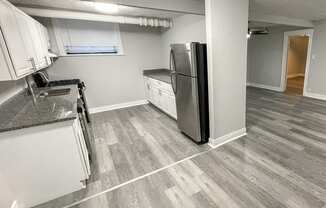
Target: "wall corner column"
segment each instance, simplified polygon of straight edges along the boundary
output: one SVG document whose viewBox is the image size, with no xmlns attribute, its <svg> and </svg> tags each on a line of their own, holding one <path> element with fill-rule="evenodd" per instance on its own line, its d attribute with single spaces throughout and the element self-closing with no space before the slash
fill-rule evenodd
<svg viewBox="0 0 326 208">
<path fill-rule="evenodd" d="M 220 145 L 232 140 L 240 137 L 246 135 L 246 88 L 247 66 L 247 40 L 249 0 L 206 0 L 206 23 L 207 37 L 208 59 L 208 71 L 210 114 L 210 141 L 212 145 Z"/>
</svg>

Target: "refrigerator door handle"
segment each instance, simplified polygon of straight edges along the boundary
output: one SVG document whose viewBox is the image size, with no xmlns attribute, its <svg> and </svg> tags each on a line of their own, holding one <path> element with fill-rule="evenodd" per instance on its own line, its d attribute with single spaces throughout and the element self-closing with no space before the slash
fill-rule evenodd
<svg viewBox="0 0 326 208">
<path fill-rule="evenodd" d="M 175 72 L 171 72 L 170 77 L 171 75 L 171 82 L 172 88 L 175 94 L 177 93 L 177 85 L 176 81 L 177 77 L 176 79 L 177 75 L 177 73 Z"/>
<path fill-rule="evenodd" d="M 173 50 L 170 50 L 170 65 L 171 75 L 170 73 L 171 79 L 171 83 L 173 90 L 175 94 L 177 93 L 176 78 L 177 74 L 175 68 L 174 69 L 175 65 L 174 54 Z"/>
<path fill-rule="evenodd" d="M 175 71 L 174 66 L 175 66 L 174 63 L 175 63 L 174 60 L 174 53 L 172 49 L 170 51 L 170 58 L 169 62 L 170 68 L 171 71 Z"/>
</svg>

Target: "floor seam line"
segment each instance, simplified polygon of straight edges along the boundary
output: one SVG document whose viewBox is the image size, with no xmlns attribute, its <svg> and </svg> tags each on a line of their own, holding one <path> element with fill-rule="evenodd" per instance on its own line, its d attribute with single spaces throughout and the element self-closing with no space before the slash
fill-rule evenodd
<svg viewBox="0 0 326 208">
<path fill-rule="evenodd" d="M 205 154 L 210 152 L 211 151 L 216 149 L 209 146 L 208 145 L 209 149 L 203 152 L 197 153 L 195 154 L 180 160 L 171 164 L 158 169 L 135 178 L 125 182 L 118 185 L 105 190 L 87 197 L 83 199 L 68 205 L 61 207 L 64 208 L 69 208 L 78 205 L 82 203 L 100 196 L 115 190 L 138 181 L 147 177 L 155 174 L 170 168 L 175 166 L 183 162 L 187 161 Z"/>
</svg>

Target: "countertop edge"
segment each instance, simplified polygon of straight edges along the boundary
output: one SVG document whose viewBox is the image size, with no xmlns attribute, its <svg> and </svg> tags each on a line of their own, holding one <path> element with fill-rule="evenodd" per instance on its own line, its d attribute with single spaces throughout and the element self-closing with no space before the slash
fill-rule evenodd
<svg viewBox="0 0 326 208">
<path fill-rule="evenodd" d="M 144 77 L 148 77 L 156 80 L 161 81 L 168 84 L 171 84 L 170 75 L 170 70 L 168 69 L 152 69 L 148 70 L 143 70 L 143 75 Z"/>
<path fill-rule="evenodd" d="M 75 115 L 74 117 L 64 118 L 66 119 L 61 119 L 53 121 L 46 122 L 37 124 L 26 125 L 17 127 L 8 128 L 4 128 L 0 129 L 0 133 L 3 133 L 12 131 L 25 129 L 35 127 L 47 125 L 52 124 L 63 122 L 71 120 L 74 120 L 78 118 Z"/>
</svg>

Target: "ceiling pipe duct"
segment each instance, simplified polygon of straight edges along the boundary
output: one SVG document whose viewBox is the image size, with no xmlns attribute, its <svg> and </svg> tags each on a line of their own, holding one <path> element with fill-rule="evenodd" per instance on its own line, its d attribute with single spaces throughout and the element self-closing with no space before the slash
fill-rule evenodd
<svg viewBox="0 0 326 208">
<path fill-rule="evenodd" d="M 248 33 L 250 33 L 252 35 L 268 35 L 270 32 L 268 28 L 266 27 L 261 27 L 257 28 L 250 28 L 248 29 Z"/>
<path fill-rule="evenodd" d="M 247 39 L 250 39 L 252 36 L 257 35 L 266 35 L 270 34 L 270 32 L 268 28 L 266 27 L 257 27 L 255 28 L 248 28 Z"/>
<path fill-rule="evenodd" d="M 53 18 L 64 19 L 71 19 L 82 20 L 93 21 L 106 22 L 124 24 L 131 24 L 149 27 L 160 27 L 169 28 L 173 26 L 172 20 L 168 19 L 153 18 L 143 17 L 136 17 L 120 16 L 108 15 L 98 14 L 83 12 L 70 11 L 62 10 L 37 8 L 25 7 L 18 7 L 23 11 L 29 15 L 33 16 Z"/>
</svg>

